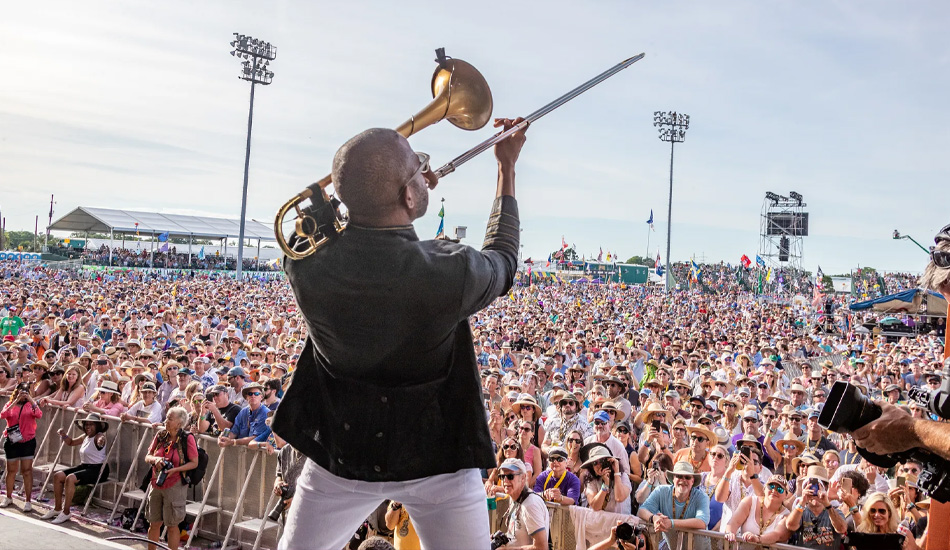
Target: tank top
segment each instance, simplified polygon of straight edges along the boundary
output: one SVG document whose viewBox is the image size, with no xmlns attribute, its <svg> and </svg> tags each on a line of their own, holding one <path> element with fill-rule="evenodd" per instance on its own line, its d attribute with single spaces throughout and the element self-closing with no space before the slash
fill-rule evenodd
<svg viewBox="0 0 950 550">
<path fill-rule="evenodd" d="M 107 453 L 107 441 L 101 450 L 97 448 L 94 441 L 95 437 L 86 437 L 81 445 L 79 452 L 80 456 L 80 462 L 83 464 L 101 464 L 105 462 Z"/>
</svg>

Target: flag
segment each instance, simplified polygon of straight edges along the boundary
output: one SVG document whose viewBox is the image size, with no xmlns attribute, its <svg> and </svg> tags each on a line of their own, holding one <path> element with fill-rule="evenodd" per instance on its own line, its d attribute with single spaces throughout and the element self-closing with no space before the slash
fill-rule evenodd
<svg viewBox="0 0 950 550">
<path fill-rule="evenodd" d="M 165 232 L 158 235 L 158 241 L 161 242 L 167 242 L 169 236 L 169 232 Z"/>
<path fill-rule="evenodd" d="M 444 237 L 444 218 L 445 214 L 444 209 L 444 199 L 441 208 L 438 214 L 440 221 L 437 233 L 436 238 Z"/>
<path fill-rule="evenodd" d="M 751 264 L 751 259 L 746 255 L 744 253 L 740 259 L 740 261 L 743 267 L 747 269 L 750 268 Z"/>
<path fill-rule="evenodd" d="M 699 268 L 698 264 L 696 264 L 695 260 L 691 260 L 691 272 L 693 280 L 697 282 L 699 281 Z"/>
<path fill-rule="evenodd" d="M 601 262 L 603 258 L 603 253 L 602 246 L 599 250 L 599 254 L 597 260 L 599 262 Z"/>
<path fill-rule="evenodd" d="M 824 274 L 822 270 L 819 265 L 816 274 L 816 285 L 821 286 L 823 281 L 824 275 Z"/>
<path fill-rule="evenodd" d="M 664 271 L 665 271 L 661 265 L 661 258 L 659 252 L 655 263 L 655 273 L 659 276 L 660 276 L 664 275 Z"/>
<path fill-rule="evenodd" d="M 203 260 L 205 257 L 205 250 L 204 246 L 202 246 L 197 256 L 199 260 Z"/>
<path fill-rule="evenodd" d="M 770 268 L 769 268 L 766 275 L 766 279 L 765 279 L 767 284 L 770 283 L 773 275 L 773 270 Z"/>
<path fill-rule="evenodd" d="M 612 253 L 608 252 L 606 257 L 606 261 L 609 262 L 611 261 L 611 254 Z"/>
<path fill-rule="evenodd" d="M 552 256 L 549 254 L 545 267 L 550 267 L 552 260 Z"/>
<path fill-rule="evenodd" d="M 758 255 L 756 255 L 756 262 L 759 267 L 765 268 L 766 264 L 764 260 Z"/>
<path fill-rule="evenodd" d="M 562 237 L 562 250 L 566 250 L 568 247 L 568 245 L 565 240 L 563 234 Z"/>
<path fill-rule="evenodd" d="M 655 231 L 654 224 L 654 218 L 653 211 L 651 208 L 650 216 L 646 223 L 648 223 L 650 228 Z"/>
<path fill-rule="evenodd" d="M 525 260 L 524 261 L 525 264 L 529 265 L 533 265 L 534 262 L 533 261 L 531 257 L 530 257 Z"/>
<path fill-rule="evenodd" d="M 159 247 L 159 251 L 162 252 L 167 252 L 169 248 L 168 244 L 169 243 L 165 242 Z"/>
</svg>

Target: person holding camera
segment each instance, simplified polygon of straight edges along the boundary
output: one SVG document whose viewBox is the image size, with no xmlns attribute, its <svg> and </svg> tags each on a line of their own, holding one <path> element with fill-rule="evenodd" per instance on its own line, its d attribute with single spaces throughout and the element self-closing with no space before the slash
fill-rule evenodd
<svg viewBox="0 0 950 550">
<path fill-rule="evenodd" d="M 52 520 L 52 524 L 61 524 L 70 519 L 70 509 L 75 491 L 77 485 L 92 485 L 107 479 L 109 475 L 109 466 L 105 463 L 107 456 L 107 445 L 106 432 L 109 426 L 98 413 L 93 413 L 81 420 L 76 420 L 75 424 L 83 430 L 81 437 L 71 438 L 63 428 L 57 431 L 65 446 L 81 445 L 79 452 L 81 465 L 62 471 L 56 472 L 53 478 L 54 496 L 54 508 L 41 517 L 42 520 Z"/>
<path fill-rule="evenodd" d="M 622 470 L 618 459 L 612 455 L 608 447 L 601 443 L 594 442 L 587 444 L 580 454 L 586 454 L 588 458 L 583 465 L 585 471 L 582 475 L 585 487 L 585 493 L 589 507 L 593 510 L 628 514 L 630 510 L 629 498 L 632 490 L 628 477 Z"/>
<path fill-rule="evenodd" d="M 623 550 L 653 550 L 653 544 L 644 525 L 640 525 L 634 526 L 628 523 L 622 521 L 618 521 L 616 526 L 612 528 L 609 537 L 589 547 L 588 550 L 612 550 L 616 549 Z"/>
<path fill-rule="evenodd" d="M 507 459 L 498 468 L 503 490 L 511 500 L 511 504 L 504 518 L 507 529 L 505 533 L 496 533 L 493 537 L 492 547 L 507 550 L 546 550 L 548 546 L 549 516 L 543 500 L 540 496 L 529 489 L 527 485 L 527 469 L 523 461 L 516 459 Z M 505 544 L 496 545 L 496 540 Z"/>
<path fill-rule="evenodd" d="M 825 468 L 817 465 L 808 466 L 802 487 L 803 495 L 795 500 L 790 513 L 778 528 L 782 535 L 791 538 L 790 544 L 818 550 L 836 550 L 840 548 L 842 536 L 847 532 L 848 526 L 843 514 L 832 506 L 827 489 L 828 480 Z"/>
<path fill-rule="evenodd" d="M 183 430 L 188 421 L 188 413 L 183 407 L 172 407 L 167 413 L 164 428 L 157 433 L 150 445 L 145 461 L 152 466 L 151 489 L 149 493 L 146 519 L 149 523 L 148 539 L 152 541 L 158 541 L 162 525 L 167 525 L 167 544 L 173 550 L 177 550 L 180 539 L 180 532 L 177 526 L 185 518 L 186 493 L 187 485 L 182 473 L 198 467 L 198 449 L 195 437 Z"/>
<path fill-rule="evenodd" d="M 23 479 L 23 490 L 25 501 L 22 512 L 27 513 L 33 511 L 31 506 L 33 473 L 32 469 L 36 448 L 36 419 L 43 417 L 42 410 L 30 393 L 29 384 L 19 384 L 0 413 L 0 417 L 8 423 L 4 433 L 4 449 L 6 461 L 6 496 L 0 503 L 0 508 L 11 506 L 16 476 L 19 472 Z"/>
</svg>

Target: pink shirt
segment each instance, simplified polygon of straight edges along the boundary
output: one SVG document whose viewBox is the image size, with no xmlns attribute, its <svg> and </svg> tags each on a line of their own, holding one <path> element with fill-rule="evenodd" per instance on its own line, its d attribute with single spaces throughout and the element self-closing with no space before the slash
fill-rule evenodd
<svg viewBox="0 0 950 550">
<path fill-rule="evenodd" d="M 6 420 L 8 427 L 20 424 L 20 431 L 24 442 L 35 438 L 36 426 L 36 419 L 42 417 L 42 409 L 27 402 L 20 406 L 15 405 L 11 402 L 7 402 L 0 414 L 0 418 Z"/>
</svg>

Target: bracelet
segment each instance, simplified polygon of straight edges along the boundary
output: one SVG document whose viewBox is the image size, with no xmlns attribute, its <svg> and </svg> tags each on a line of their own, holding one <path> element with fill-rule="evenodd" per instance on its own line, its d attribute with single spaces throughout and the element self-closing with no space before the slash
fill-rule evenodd
<svg viewBox="0 0 950 550">
<path fill-rule="evenodd" d="M 670 530 L 671 528 L 671 530 L 675 529 L 675 520 L 672 518 L 670 518 L 671 524 Z"/>
</svg>

